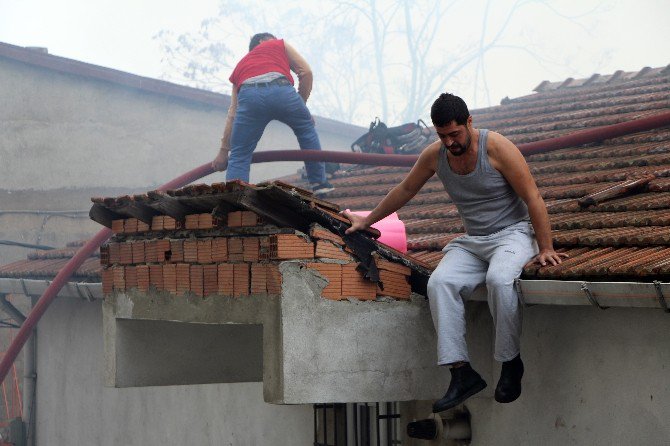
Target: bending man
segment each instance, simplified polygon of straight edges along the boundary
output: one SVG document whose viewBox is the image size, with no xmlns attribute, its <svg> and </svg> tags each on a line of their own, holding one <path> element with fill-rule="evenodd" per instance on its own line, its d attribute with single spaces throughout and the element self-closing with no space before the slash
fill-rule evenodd
<svg viewBox="0 0 670 446">
<path fill-rule="evenodd" d="M 312 88 L 312 73 L 308 64 L 292 46 L 268 33 L 260 33 L 252 37 L 249 46 L 249 53 L 239 61 L 229 79 L 233 84 L 231 99 L 220 150 L 211 166 L 217 170 L 227 169 L 226 176 L 227 181 L 238 179 L 248 182 L 252 155 L 268 123 L 272 120 L 278 120 L 288 125 L 296 135 L 301 149 L 321 150 L 320 142 L 314 126 L 314 122 L 306 104 Z M 334 189 L 325 176 L 325 162 L 305 162 L 306 171 L 313 190 L 316 194 L 323 194 Z M 297 74 L 299 81 L 298 92 L 295 91 L 291 70 Z"/>
<path fill-rule="evenodd" d="M 443 93 L 432 105 L 431 118 L 439 139 L 424 150 L 406 178 L 389 193 L 367 217 L 360 217 L 345 211 L 352 224 L 347 233 L 365 228 L 397 210 L 410 200 L 433 175 L 437 174 L 458 210 L 467 234 L 455 239 L 444 248 L 445 255 L 428 281 L 428 297 L 438 340 L 438 365 L 449 365 L 452 377 L 447 393 L 433 405 L 433 412 L 440 412 L 456 406 L 486 387 L 486 383 L 470 364 L 465 337 L 464 302 L 478 285 L 486 283 L 488 293 L 488 303 L 495 327 L 495 360 L 502 362 L 502 372 L 495 391 L 496 402 L 507 403 L 516 400 L 520 394 L 523 365 L 520 355 L 521 309 L 513 281 L 520 275 L 525 264 L 534 257 L 542 265 L 560 263 L 565 254 L 556 253 L 553 248 L 549 220 L 545 205 L 523 156 L 513 143 L 498 133 L 474 128 L 467 106 L 461 98 Z"/>
</svg>

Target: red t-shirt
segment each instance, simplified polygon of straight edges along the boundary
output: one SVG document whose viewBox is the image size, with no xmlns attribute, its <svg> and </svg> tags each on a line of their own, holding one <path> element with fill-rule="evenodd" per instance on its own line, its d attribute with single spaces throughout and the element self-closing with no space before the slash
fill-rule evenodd
<svg viewBox="0 0 670 446">
<path fill-rule="evenodd" d="M 286 52 L 283 39 L 273 39 L 261 43 L 243 57 L 236 66 L 229 79 L 238 89 L 244 81 L 250 78 L 271 72 L 278 72 L 282 74 L 294 85 L 294 81 L 291 75 L 289 61 Z"/>
</svg>

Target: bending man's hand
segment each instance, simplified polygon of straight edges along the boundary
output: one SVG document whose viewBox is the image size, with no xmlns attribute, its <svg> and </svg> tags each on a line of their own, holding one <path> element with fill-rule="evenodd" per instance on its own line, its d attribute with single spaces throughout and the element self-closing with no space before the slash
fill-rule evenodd
<svg viewBox="0 0 670 446">
<path fill-rule="evenodd" d="M 222 171 L 226 169 L 228 164 L 228 151 L 222 149 L 218 154 L 211 164 L 212 168 L 217 171 Z"/>
<path fill-rule="evenodd" d="M 542 266 L 550 265 L 554 266 L 562 263 L 562 259 L 569 257 L 566 253 L 558 253 L 552 249 L 543 250 L 535 257 L 534 261 Z"/>
<path fill-rule="evenodd" d="M 366 218 L 358 215 L 354 214 L 348 210 L 344 210 L 340 214 L 347 218 L 351 221 L 351 227 L 346 230 L 344 234 L 350 234 L 357 231 L 367 229 L 371 226 L 367 222 Z"/>
</svg>

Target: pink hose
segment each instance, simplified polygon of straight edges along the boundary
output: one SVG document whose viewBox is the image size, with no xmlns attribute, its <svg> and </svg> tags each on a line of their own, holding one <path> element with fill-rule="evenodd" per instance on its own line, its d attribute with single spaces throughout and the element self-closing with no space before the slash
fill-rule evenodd
<svg viewBox="0 0 670 446">
<path fill-rule="evenodd" d="M 0 383 L 4 380 L 16 358 L 39 320 L 70 277 L 94 251 L 112 235 L 111 229 L 105 228 L 99 232 L 83 246 L 56 276 L 40 298 L 26 319 L 0 362 Z M 581 131 L 570 135 L 519 145 L 519 149 L 526 155 L 544 152 L 593 142 L 670 125 L 670 111 L 649 117 L 612 125 Z M 252 162 L 257 163 L 275 161 L 320 161 L 390 166 L 413 166 L 419 155 L 402 155 L 368 154 L 345 152 L 305 150 L 285 150 L 254 153 Z M 215 171 L 208 162 L 161 186 L 158 190 L 164 190 L 182 187 Z"/>
</svg>

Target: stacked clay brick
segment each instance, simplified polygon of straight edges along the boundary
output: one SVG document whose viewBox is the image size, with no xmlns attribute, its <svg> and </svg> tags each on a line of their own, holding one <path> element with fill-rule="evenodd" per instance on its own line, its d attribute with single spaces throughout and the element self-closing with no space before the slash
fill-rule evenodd
<svg viewBox="0 0 670 446">
<path fill-rule="evenodd" d="M 351 298 L 374 300 L 378 295 L 408 300 L 411 290 L 408 278 L 411 272 L 408 267 L 381 259 L 376 259 L 383 288 L 365 278 L 356 268 L 358 263 L 339 236 L 317 225 L 313 225 L 309 235 L 270 229 L 256 213 L 249 211 L 234 211 L 227 214 L 225 221 L 215 218 L 210 214 L 188 214 L 182 223 L 168 216 L 155 216 L 150 226 L 134 218 L 112 221 L 112 231 L 124 237 L 116 237 L 101 249 L 101 262 L 103 266 L 103 292 L 138 290 L 146 292 L 151 288 L 179 295 L 189 292 L 199 296 L 219 295 L 239 297 L 254 294 L 280 294 L 282 281 L 279 266 L 280 261 L 299 260 L 305 267 L 315 270 L 329 282 L 322 292 L 322 297 L 335 300 Z M 244 234 L 218 236 L 216 229 L 245 228 Z M 255 235 L 253 227 L 264 229 Z"/>
</svg>

